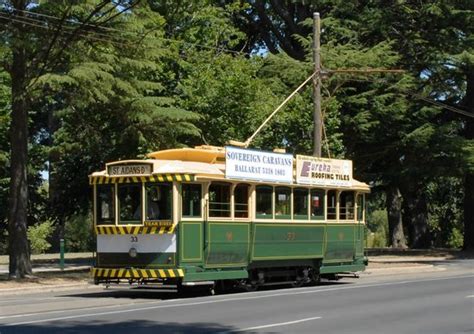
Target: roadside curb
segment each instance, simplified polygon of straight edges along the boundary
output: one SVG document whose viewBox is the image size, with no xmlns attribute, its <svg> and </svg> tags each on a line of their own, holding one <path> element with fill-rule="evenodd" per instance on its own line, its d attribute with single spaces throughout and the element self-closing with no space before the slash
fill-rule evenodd
<svg viewBox="0 0 474 334">
<path fill-rule="evenodd" d="M 415 273 L 424 272 L 445 271 L 446 269 L 445 267 L 437 266 L 430 264 L 420 265 L 408 266 L 398 267 L 376 268 L 371 268 L 367 269 L 360 274 L 365 275 L 382 275 L 399 274 L 403 274 L 409 272 Z"/>
</svg>

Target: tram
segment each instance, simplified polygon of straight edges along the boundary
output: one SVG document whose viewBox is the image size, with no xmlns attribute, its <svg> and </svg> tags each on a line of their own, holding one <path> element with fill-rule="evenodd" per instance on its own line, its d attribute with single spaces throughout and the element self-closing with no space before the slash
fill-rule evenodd
<svg viewBox="0 0 474 334">
<path fill-rule="evenodd" d="M 297 286 L 319 282 L 320 278 L 337 279 L 340 275 L 364 270 L 367 263 L 364 254 L 365 196 L 369 191 L 368 185 L 352 178 L 352 161 L 270 152 L 232 147 L 199 146 L 194 148 L 169 149 L 150 153 L 146 160 L 126 160 L 107 163 L 104 170 L 91 174 L 89 178 L 93 189 L 94 228 L 97 239 L 97 252 L 91 274 L 96 284 L 131 283 L 167 286 L 172 285 L 182 288 L 200 285 L 206 286 L 235 287 L 251 290 L 267 285 L 287 283 Z"/>
</svg>

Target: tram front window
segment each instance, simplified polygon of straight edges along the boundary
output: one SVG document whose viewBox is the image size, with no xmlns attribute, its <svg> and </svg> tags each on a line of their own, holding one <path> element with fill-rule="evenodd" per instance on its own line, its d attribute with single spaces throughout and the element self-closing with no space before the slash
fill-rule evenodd
<svg viewBox="0 0 474 334">
<path fill-rule="evenodd" d="M 125 185 L 119 185 L 118 188 L 119 222 L 119 224 L 141 224 L 142 218 L 142 184 L 127 184 Z"/>
<path fill-rule="evenodd" d="M 146 220 L 171 220 L 172 214 L 172 183 L 162 183 L 158 184 L 146 184 Z"/>
<path fill-rule="evenodd" d="M 110 224 L 115 225 L 115 209 L 114 205 L 115 189 L 115 185 L 98 185 L 96 192 L 96 200 L 97 206 L 96 221 L 97 225 L 101 225 Z"/>
</svg>

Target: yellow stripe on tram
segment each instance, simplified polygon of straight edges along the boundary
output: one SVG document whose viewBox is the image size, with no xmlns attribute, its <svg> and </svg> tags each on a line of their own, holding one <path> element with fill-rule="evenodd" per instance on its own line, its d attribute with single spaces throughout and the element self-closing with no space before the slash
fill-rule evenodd
<svg viewBox="0 0 474 334">
<path fill-rule="evenodd" d="M 110 277 L 115 277 L 116 275 L 117 270 L 116 269 L 112 269 L 110 275 Z"/>
<path fill-rule="evenodd" d="M 159 272 L 159 276 L 162 277 L 166 277 L 165 271 L 161 269 L 159 269 L 158 272 Z"/>
<path fill-rule="evenodd" d="M 184 277 L 184 273 L 183 269 L 177 269 L 179 277 Z"/>
<path fill-rule="evenodd" d="M 120 278 L 124 277 L 124 272 L 125 270 L 124 269 L 120 269 L 118 273 L 118 277 Z"/>
<path fill-rule="evenodd" d="M 168 272 L 169 272 L 169 276 L 175 278 L 173 277 L 177 277 L 176 276 L 173 270 L 171 269 L 169 269 Z"/>
</svg>

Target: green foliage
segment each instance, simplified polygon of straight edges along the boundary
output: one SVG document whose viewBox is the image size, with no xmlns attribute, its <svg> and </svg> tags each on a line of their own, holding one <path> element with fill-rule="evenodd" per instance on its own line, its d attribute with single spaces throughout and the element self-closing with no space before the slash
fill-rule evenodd
<svg viewBox="0 0 474 334">
<path fill-rule="evenodd" d="M 463 193 L 462 180 L 455 177 L 440 177 L 437 181 L 429 184 L 428 188 L 428 192 L 430 200 L 429 207 L 429 227 L 432 234 L 435 247 L 445 247 L 458 248 L 462 247 L 463 217 L 462 205 Z"/>
<path fill-rule="evenodd" d="M 388 246 L 387 235 L 388 237 L 388 221 L 387 210 L 375 210 L 370 213 L 367 218 L 366 244 L 366 247 L 371 248 L 379 248 Z"/>
<path fill-rule="evenodd" d="M 46 221 L 29 227 L 27 232 L 29 243 L 30 241 L 31 250 L 32 254 L 41 254 L 47 251 L 51 246 L 51 245 L 48 241 L 54 231 L 54 227 L 52 221 Z"/>
<path fill-rule="evenodd" d="M 94 241 L 93 225 L 93 221 L 91 213 L 85 214 L 76 214 L 67 219 L 65 223 L 65 242 L 68 252 L 79 252 L 94 251 L 95 242 Z"/>
</svg>

